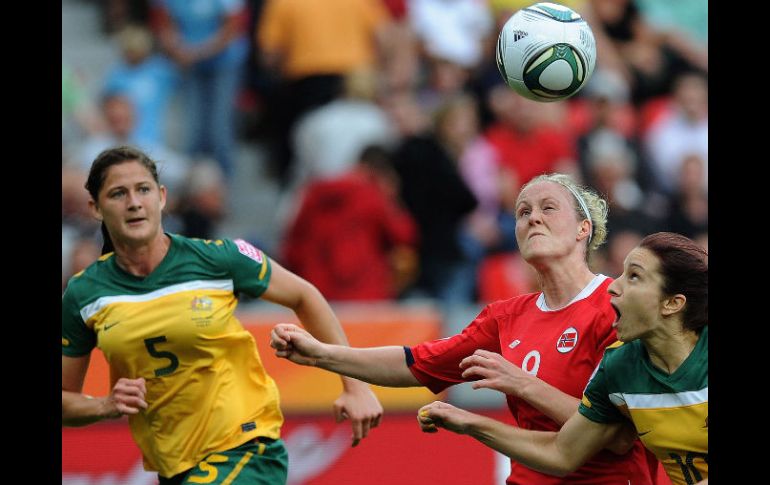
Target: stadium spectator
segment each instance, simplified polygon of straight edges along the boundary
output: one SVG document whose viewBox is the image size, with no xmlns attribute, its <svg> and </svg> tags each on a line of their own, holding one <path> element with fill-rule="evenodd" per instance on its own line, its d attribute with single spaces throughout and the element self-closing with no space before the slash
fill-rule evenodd
<svg viewBox="0 0 770 485">
<path fill-rule="evenodd" d="M 99 233 L 98 223 L 93 218 L 88 209 L 89 196 L 84 187 L 88 173 L 71 163 L 65 162 L 62 167 L 61 205 L 62 215 L 62 292 L 69 277 L 82 269 L 81 264 L 88 256 L 88 241 L 96 241 Z"/>
<path fill-rule="evenodd" d="M 153 36 L 147 27 L 136 25 L 129 25 L 120 30 L 117 35 L 122 57 L 108 69 L 103 88 L 104 95 L 122 95 L 130 99 L 135 111 L 135 123 L 130 135 L 135 144 L 143 147 L 167 144 L 168 138 L 165 133 L 167 112 L 178 85 L 179 79 L 174 65 L 161 55 L 154 53 Z"/>
<path fill-rule="evenodd" d="M 62 62 L 62 145 L 66 146 L 79 140 L 86 136 L 97 133 L 103 129 L 103 121 L 99 115 L 98 110 L 83 82 L 75 71 L 70 66 Z"/>
<path fill-rule="evenodd" d="M 574 144 L 569 133 L 546 124 L 540 114 L 542 112 L 540 103 L 522 97 L 506 86 L 501 84 L 491 89 L 489 93 L 489 103 L 496 120 L 485 132 L 486 138 L 496 149 L 500 155 L 500 165 L 510 173 L 513 184 L 511 189 L 516 195 L 520 187 L 539 175 L 552 172 L 568 173 L 576 176 L 578 171 Z"/>
<path fill-rule="evenodd" d="M 418 420 L 423 431 L 436 432 L 439 427 L 461 434 L 467 434 L 510 457 L 517 462 L 549 474 L 567 476 L 614 439 L 617 430 L 631 422 L 636 428 L 644 445 L 658 457 L 673 484 L 708 484 L 708 272 L 707 253 L 693 241 L 674 233 L 657 233 L 647 237 L 627 256 L 623 274 L 607 288 L 617 315 L 616 327 L 619 341 L 608 348 L 585 390 L 579 408 L 558 431 L 545 432 L 518 428 L 436 401 L 419 409 Z M 484 367 L 472 367 L 464 362 L 465 371 L 483 374 Z"/>
<path fill-rule="evenodd" d="M 62 292 L 66 287 L 66 285 L 70 278 L 84 269 L 97 260 L 100 255 L 100 248 L 95 238 L 90 235 L 85 235 L 70 241 L 65 247 L 64 243 L 62 247 L 63 252 L 62 257 L 63 268 L 62 279 Z"/>
<path fill-rule="evenodd" d="M 217 474 L 233 484 L 285 485 L 287 476 L 287 454 L 279 433 L 283 420 L 278 401 L 278 389 L 261 363 L 253 338 L 233 315 L 240 294 L 262 298 L 292 309 L 300 320 L 321 340 L 346 345 L 346 336 L 324 297 L 311 285 L 269 259 L 263 252 L 242 240 L 196 240 L 164 232 L 160 215 L 166 200 L 166 188 L 159 184 L 155 163 L 142 152 L 128 147 L 118 147 L 102 152 L 93 163 L 86 186 L 92 198 L 89 205 L 95 218 L 101 219 L 105 239 L 104 256 L 69 281 L 62 299 L 62 423 L 72 427 L 128 415 L 132 434 L 143 454 L 145 469 L 158 471 L 160 485 L 210 481 Z M 343 377 L 343 393 L 334 406 L 338 420 L 350 417 L 353 425 L 353 447 L 380 421 L 382 408 L 367 384 Z M 96 398 L 81 393 L 92 349 L 98 345 L 110 365 L 110 395 Z"/>
<path fill-rule="evenodd" d="M 212 239 L 218 231 L 218 227 L 227 214 L 227 187 L 224 175 L 216 162 L 209 159 L 197 160 L 192 166 L 191 166 L 175 211 L 179 224 L 178 232 L 184 236 L 205 239 Z"/>
<path fill-rule="evenodd" d="M 588 19 L 597 38 L 597 59 L 611 59 L 612 66 L 601 65 L 623 73 L 631 86 L 631 101 L 637 108 L 659 97 L 669 95 L 678 76 L 690 71 L 708 72 L 707 46 L 688 41 L 678 30 L 656 31 L 641 13 L 635 0 L 590 0 L 588 7 L 590 14 Z M 598 40 L 605 37 L 609 40 L 604 46 Z M 621 60 L 620 66 L 615 62 L 616 58 Z"/>
<path fill-rule="evenodd" d="M 703 174 L 704 185 L 708 183 L 708 81 L 701 75 L 692 73 L 677 78 L 674 90 L 672 102 L 649 127 L 644 140 L 645 148 L 656 174 L 658 185 L 670 195 L 674 192 L 682 164 L 687 156 L 695 154 L 699 156 L 705 164 Z"/>
<path fill-rule="evenodd" d="M 112 93 L 104 96 L 101 103 L 102 116 L 106 122 L 105 130 L 93 135 L 70 147 L 69 161 L 75 164 L 82 170 L 87 172 L 92 161 L 104 150 L 114 146 L 125 145 L 140 147 L 158 161 L 158 167 L 168 188 L 175 191 L 181 188 L 189 168 L 189 161 L 186 156 L 171 149 L 161 143 L 157 144 L 141 143 L 134 138 L 135 130 L 135 111 L 133 103 L 129 97 L 122 94 Z"/>
<path fill-rule="evenodd" d="M 473 73 L 482 63 L 491 40 L 495 40 L 494 21 L 489 7 L 486 3 L 473 0 L 413 0 L 409 5 L 408 15 L 409 23 L 415 35 L 426 73 L 426 80 L 417 87 L 417 99 L 424 110 L 431 115 L 450 98 L 461 93 L 469 82 Z"/>
<path fill-rule="evenodd" d="M 592 185 L 599 193 L 606 194 L 610 209 L 607 224 L 614 229 L 607 239 L 611 240 L 615 233 L 628 230 L 644 235 L 654 232 L 662 222 L 660 219 L 666 208 L 664 197 L 651 197 L 641 190 L 634 177 L 639 158 L 624 138 L 617 133 L 608 129 L 601 129 L 591 135 L 586 144 L 584 154 Z M 625 257 L 626 251 L 620 257 Z"/>
<path fill-rule="evenodd" d="M 366 0 L 326 0 L 322 2 L 307 2 L 303 0 L 266 0 L 255 35 L 264 66 L 278 78 L 276 92 L 265 96 L 268 102 L 267 111 L 271 128 L 272 161 L 275 174 L 282 185 L 286 184 L 294 158 L 290 137 L 295 124 L 302 115 L 343 95 L 343 79 L 349 72 L 370 69 L 379 70 L 381 59 L 389 56 L 391 40 L 390 17 L 382 2 Z"/>
<path fill-rule="evenodd" d="M 678 190 L 673 198 L 666 224 L 668 230 L 696 239 L 699 235 L 708 233 L 708 191 L 704 179 L 705 163 L 699 155 L 690 155 L 685 158 L 681 166 L 679 180 L 677 186 Z"/>
<path fill-rule="evenodd" d="M 461 296 L 463 301 L 475 301 L 477 292 L 478 268 L 481 262 L 487 254 L 493 251 L 516 249 L 515 234 L 515 219 L 507 210 L 503 210 L 504 198 L 507 194 L 504 183 L 505 179 L 499 167 L 499 156 L 496 150 L 480 133 L 476 100 L 468 95 L 460 94 L 446 100 L 436 114 L 436 131 L 438 139 L 448 154 L 456 161 L 460 176 L 478 201 L 476 209 L 464 218 L 459 231 L 460 244 L 464 255 L 464 275 L 459 278 L 464 284 Z"/>
<path fill-rule="evenodd" d="M 449 2 L 442 0 L 412 0 L 409 5 L 408 16 L 410 24 L 421 45 L 421 51 L 429 58 L 439 58 L 466 69 L 472 69 L 480 64 L 488 38 L 493 35 L 494 20 L 487 2 L 479 2 L 475 0 L 454 0 Z"/>
<path fill-rule="evenodd" d="M 602 273 L 615 278 L 619 277 L 623 271 L 624 260 L 630 251 L 637 246 L 644 236 L 643 234 L 632 228 L 623 228 L 619 229 L 613 229 L 611 238 L 609 238 L 606 246 L 603 251 L 605 258 L 601 263 Z M 598 262 L 594 261 L 595 266 Z"/>
<path fill-rule="evenodd" d="M 393 94 L 385 102 L 386 109 L 403 136 L 393 155 L 394 166 L 401 182 L 399 195 L 419 226 L 419 248 L 420 274 L 413 288 L 407 291 L 407 296 L 425 296 L 438 299 L 443 303 L 466 303 L 472 300 L 466 279 L 466 258 L 460 245 L 460 231 L 464 220 L 476 207 L 478 202 L 460 174 L 456 158 L 442 143 L 436 131 L 427 124 L 424 115 L 411 94 Z"/>
<path fill-rule="evenodd" d="M 234 174 L 236 131 L 236 99 L 243 81 L 245 61 L 249 51 L 246 21 L 247 7 L 243 0 L 153 0 L 153 16 L 161 47 L 176 64 L 182 72 L 184 94 L 187 154 L 192 157 L 211 156 L 219 163 L 226 177 L 229 181 Z"/>
<path fill-rule="evenodd" d="M 307 183 L 320 178 L 337 176 L 352 168 L 362 150 L 369 145 L 381 145 L 390 147 L 398 140 L 395 128 L 383 109 L 375 103 L 377 95 L 377 72 L 368 69 L 349 72 L 344 77 L 344 96 L 308 112 L 298 120 L 292 133 L 292 144 L 295 157 L 291 172 L 288 191 L 292 192 Z"/>
<path fill-rule="evenodd" d="M 398 181 L 387 152 L 378 146 L 369 146 L 362 151 L 355 166 L 340 176 L 312 182 L 303 192 L 301 203 L 296 217 L 291 223 L 283 243 L 284 263 L 288 269 L 308 280 L 329 300 L 387 300 L 396 298 L 401 290 L 395 283 L 411 278 L 399 277 L 396 262 L 406 262 L 411 268 L 411 274 L 416 272 L 417 225 L 398 199 Z"/>
<path fill-rule="evenodd" d="M 522 257 L 536 269 L 543 293 L 519 296 L 487 305 L 472 323 L 457 335 L 409 347 L 392 346 L 362 349 L 321 344 L 301 328 L 288 324 L 276 325 L 271 334 L 271 345 L 277 349 L 276 355 L 304 365 L 313 365 L 380 385 L 397 387 L 426 386 L 435 393 L 460 382 L 475 381 L 474 388 L 491 388 L 506 393 L 508 405 L 517 425 L 525 429 L 556 431 L 574 413 L 585 385 L 601 358 L 602 350 L 617 340 L 612 324 L 616 318 L 607 289 L 612 279 L 592 273 L 587 264 L 588 254 L 602 244 L 606 236 L 606 203 L 597 194 L 579 186 L 562 173 L 536 178 L 523 188 L 518 198 L 516 234 Z M 592 484 L 651 483 L 650 472 L 643 448 L 630 424 L 623 429 L 615 428 L 617 441 L 611 448 L 622 456 L 605 449 L 575 472 L 562 480 L 528 468 L 514 461 L 507 483 L 544 485 L 570 483 Z"/>
</svg>

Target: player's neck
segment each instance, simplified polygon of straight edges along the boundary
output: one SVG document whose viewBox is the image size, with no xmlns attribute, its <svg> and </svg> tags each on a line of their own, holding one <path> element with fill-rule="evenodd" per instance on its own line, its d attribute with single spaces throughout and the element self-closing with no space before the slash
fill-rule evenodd
<svg viewBox="0 0 770 485">
<path fill-rule="evenodd" d="M 130 274 L 142 277 L 149 275 L 161 262 L 168 252 L 171 242 L 170 238 L 163 233 L 163 231 L 159 231 L 159 234 L 148 243 L 134 246 L 127 244 L 121 244 L 115 241 L 115 247 L 116 263 L 124 270 Z"/>
<path fill-rule="evenodd" d="M 674 373 L 684 362 L 692 352 L 698 341 L 700 335 L 696 332 L 682 329 L 680 324 L 676 330 L 670 330 L 664 326 L 659 332 L 653 332 L 648 336 L 641 339 L 646 349 L 651 362 L 656 367 L 670 375 Z"/>
<path fill-rule="evenodd" d="M 591 282 L 596 275 L 589 270 L 587 266 L 583 265 L 560 265 L 558 266 L 551 266 L 538 272 L 538 278 L 547 306 L 552 309 L 558 309 L 567 305 Z"/>
</svg>

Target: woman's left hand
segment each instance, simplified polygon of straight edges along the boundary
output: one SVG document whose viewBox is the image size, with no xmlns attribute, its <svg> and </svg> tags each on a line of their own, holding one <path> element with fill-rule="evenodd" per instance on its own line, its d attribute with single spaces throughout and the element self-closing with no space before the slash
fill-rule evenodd
<svg viewBox="0 0 770 485">
<path fill-rule="evenodd" d="M 462 377 L 468 379 L 479 379 L 472 383 L 472 389 L 487 388 L 497 390 L 506 394 L 518 397 L 522 397 L 525 387 L 537 379 L 509 361 L 500 354 L 480 349 L 470 356 L 462 360 L 459 366 L 463 371 Z"/>
<path fill-rule="evenodd" d="M 334 403 L 334 413 L 337 423 L 350 418 L 353 430 L 352 443 L 352 447 L 357 446 L 361 440 L 367 436 L 370 429 L 378 426 L 381 420 L 383 412 L 383 408 L 375 395 L 369 386 L 363 383 L 350 390 L 344 390 L 340 396 Z"/>
</svg>

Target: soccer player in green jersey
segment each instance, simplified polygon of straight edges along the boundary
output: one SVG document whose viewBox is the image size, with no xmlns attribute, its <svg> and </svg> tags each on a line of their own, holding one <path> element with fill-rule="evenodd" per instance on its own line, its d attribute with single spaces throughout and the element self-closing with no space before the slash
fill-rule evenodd
<svg viewBox="0 0 770 485">
<path fill-rule="evenodd" d="M 642 441 L 660 460 L 674 485 L 708 484 L 708 271 L 707 252 L 686 237 L 672 233 L 656 233 L 645 238 L 626 257 L 623 274 L 607 288 L 618 317 L 615 325 L 619 341 L 608 348 L 588 384 L 578 410 L 558 432 L 543 432 L 521 429 L 436 401 L 419 409 L 418 420 L 424 432 L 434 432 L 441 427 L 460 434 L 467 434 L 529 467 L 551 474 L 562 476 L 577 468 L 611 440 L 617 427 L 630 420 L 635 426 Z"/>
<path fill-rule="evenodd" d="M 187 483 L 284 485 L 287 477 L 287 454 L 279 433 L 283 421 L 276 384 L 264 370 L 252 336 L 233 315 L 239 293 L 262 298 L 292 309 L 308 331 L 327 342 L 347 345 L 346 336 L 326 300 L 312 285 L 273 262 L 257 248 L 242 240 L 197 240 L 163 232 L 161 215 L 166 199 L 166 188 L 159 184 L 155 163 L 144 153 L 128 146 L 104 150 L 93 163 L 86 186 L 92 198 L 89 203 L 94 216 L 102 221 L 106 252 L 95 263 L 71 278 L 62 298 L 62 423 L 70 427 L 128 415 L 132 435 L 143 453 L 145 469 L 157 471 L 161 485 Z M 353 447 L 380 421 L 383 409 L 367 384 L 343 376 L 343 393 L 334 405 L 338 419 L 349 417 L 353 425 Z M 110 366 L 111 390 L 107 397 L 94 398 L 81 393 L 93 347 L 101 348 Z"/>
</svg>

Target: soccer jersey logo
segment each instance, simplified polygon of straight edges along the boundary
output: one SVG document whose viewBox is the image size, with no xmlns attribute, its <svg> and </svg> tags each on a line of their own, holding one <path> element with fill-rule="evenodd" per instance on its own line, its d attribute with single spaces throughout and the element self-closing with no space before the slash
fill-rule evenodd
<svg viewBox="0 0 770 485">
<path fill-rule="evenodd" d="M 191 310 L 195 312 L 207 311 L 211 311 L 213 303 L 211 299 L 205 296 L 197 296 L 192 299 L 191 305 Z"/>
<path fill-rule="evenodd" d="M 240 253 L 246 256 L 260 264 L 263 262 L 262 252 L 249 243 L 242 239 L 235 239 L 234 241 Z"/>
<path fill-rule="evenodd" d="M 570 327 L 565 330 L 557 340 L 556 348 L 558 352 L 563 353 L 568 353 L 576 347 L 578 340 L 578 331 L 574 327 Z"/>
</svg>

